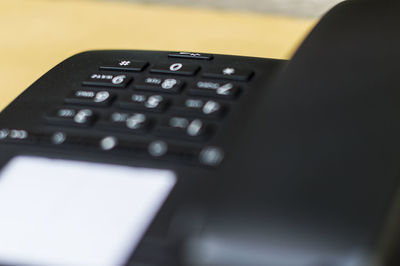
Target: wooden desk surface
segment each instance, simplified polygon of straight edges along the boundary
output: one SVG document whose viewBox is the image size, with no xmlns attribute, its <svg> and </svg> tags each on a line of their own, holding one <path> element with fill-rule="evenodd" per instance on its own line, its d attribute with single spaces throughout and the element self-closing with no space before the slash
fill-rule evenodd
<svg viewBox="0 0 400 266">
<path fill-rule="evenodd" d="M 94 49 L 143 49 L 189 51 L 230 54 L 277 58 L 288 58 L 299 43 L 314 25 L 315 20 L 300 19 L 258 14 L 154 5 L 140 5 L 121 2 L 87 1 L 1 0 L 0 8 L 0 111 L 35 80 L 60 61 L 78 52 Z"/>
</svg>

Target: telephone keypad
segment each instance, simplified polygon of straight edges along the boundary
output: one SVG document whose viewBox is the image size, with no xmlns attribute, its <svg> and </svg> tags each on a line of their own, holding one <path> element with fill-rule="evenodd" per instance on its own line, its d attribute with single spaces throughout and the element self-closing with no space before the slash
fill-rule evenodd
<svg viewBox="0 0 400 266">
<path fill-rule="evenodd" d="M 69 147 L 84 147 L 105 152 L 142 154 L 155 158 L 173 158 L 209 166 L 218 166 L 224 159 L 224 150 L 211 144 L 225 118 L 230 114 L 238 98 L 246 88 L 246 82 L 255 74 L 252 70 L 234 67 L 214 66 L 213 55 L 180 52 L 167 54 L 165 59 L 169 58 L 170 63 L 160 63 L 149 60 L 123 59 L 108 62 L 92 67 L 102 72 L 87 72 L 88 78 L 82 81 L 80 88 L 73 87 L 68 95 L 63 99 L 64 104 L 53 112 L 47 114 L 44 120 L 52 131 L 46 134 L 29 132 L 28 137 L 45 145 Z M 12 139 L 24 141 L 25 135 L 10 137 L 10 131 L 0 129 L 0 143 Z M 172 60 L 179 58 L 188 61 L 178 62 Z M 115 90 L 117 87 L 125 90 Z M 62 126 L 61 130 L 55 126 Z M 77 134 L 80 130 L 82 135 Z"/>
</svg>

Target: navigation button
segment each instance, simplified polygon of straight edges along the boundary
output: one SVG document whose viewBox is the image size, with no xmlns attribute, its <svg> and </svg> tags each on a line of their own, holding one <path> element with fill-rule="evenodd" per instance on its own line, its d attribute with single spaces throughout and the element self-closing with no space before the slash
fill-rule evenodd
<svg viewBox="0 0 400 266">
<path fill-rule="evenodd" d="M 199 157 L 200 162 L 205 165 L 214 167 L 220 165 L 222 162 L 224 158 L 224 153 L 221 148 L 215 147 L 206 147 L 200 152 Z"/>
<path fill-rule="evenodd" d="M 175 58 L 192 59 L 201 60 L 209 60 L 213 59 L 213 55 L 209 54 L 198 53 L 192 52 L 178 52 L 174 53 L 170 53 L 168 56 L 168 57 Z"/>
</svg>

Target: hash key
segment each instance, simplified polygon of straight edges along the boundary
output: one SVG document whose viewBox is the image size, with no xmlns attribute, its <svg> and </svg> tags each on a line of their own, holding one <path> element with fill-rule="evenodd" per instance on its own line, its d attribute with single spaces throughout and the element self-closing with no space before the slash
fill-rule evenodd
<svg viewBox="0 0 400 266">
<path fill-rule="evenodd" d="M 119 61 L 110 62 L 110 63 L 100 67 L 101 70 L 120 71 L 139 72 L 143 71 L 146 67 L 147 67 L 148 63 L 144 61 L 122 60 L 119 60 Z"/>
</svg>

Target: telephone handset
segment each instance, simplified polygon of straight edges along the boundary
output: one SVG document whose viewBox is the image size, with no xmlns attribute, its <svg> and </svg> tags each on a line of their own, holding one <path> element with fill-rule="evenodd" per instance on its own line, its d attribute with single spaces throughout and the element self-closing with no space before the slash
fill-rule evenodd
<svg viewBox="0 0 400 266">
<path fill-rule="evenodd" d="M 395 67 L 400 40 L 395 33 L 400 23 L 396 14 L 400 5 L 391 1 L 347 1 L 338 5 L 323 18 L 290 61 L 185 52 L 126 51 L 92 51 L 73 56 L 52 69 L 23 93 L 0 114 L 0 163 L 3 167 L 0 178 L 4 178 L 16 158 L 22 163 L 42 158 L 59 161 L 95 162 L 104 165 L 120 165 L 138 168 L 169 170 L 176 174 L 176 184 L 164 201 L 160 197 L 158 214 L 153 217 L 139 243 L 133 246 L 125 264 L 180 265 L 396 265 L 399 246 L 398 237 L 396 194 L 398 189 L 399 133 L 398 75 Z M 0 263 L 4 262 L 0 243 Z"/>
</svg>

